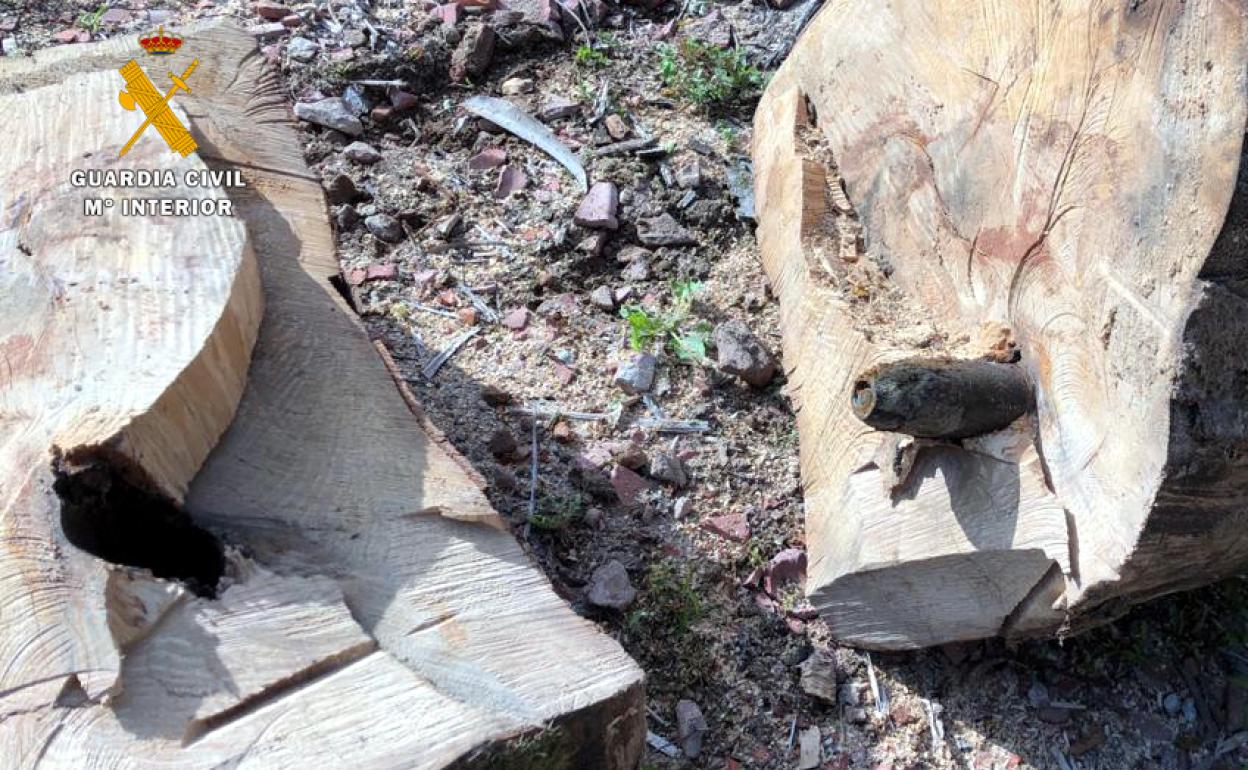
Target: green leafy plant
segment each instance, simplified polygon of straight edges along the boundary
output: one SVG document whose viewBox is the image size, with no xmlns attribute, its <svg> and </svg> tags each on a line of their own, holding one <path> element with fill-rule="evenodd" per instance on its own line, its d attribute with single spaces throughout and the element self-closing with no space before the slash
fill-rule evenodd
<svg viewBox="0 0 1248 770">
<path fill-rule="evenodd" d="M 660 45 L 658 72 L 663 83 L 677 95 L 705 109 L 720 109 L 743 103 L 756 94 L 766 82 L 762 72 L 748 62 L 738 49 L 724 49 L 692 39 L 686 39 L 676 44 Z"/>
<path fill-rule="evenodd" d="M 682 361 L 699 362 L 706 358 L 708 341 L 712 330 L 709 323 L 699 320 L 691 320 L 693 299 L 704 289 L 699 281 L 676 281 L 671 284 L 672 301 L 670 309 L 662 312 L 652 310 L 637 304 L 626 305 L 619 313 L 628 322 L 630 346 L 635 350 L 640 351 L 657 344 L 661 344 Z"/>
<path fill-rule="evenodd" d="M 678 569 L 672 562 L 666 561 L 654 564 L 649 569 L 645 580 L 642 607 L 629 613 L 626 622 L 631 631 L 638 632 L 653 622 L 678 636 L 684 636 L 702 618 L 705 610 L 703 603 L 688 573 Z"/>
<path fill-rule="evenodd" d="M 738 136 L 738 129 L 730 123 L 724 120 L 720 120 L 716 124 L 715 128 L 721 139 L 730 150 L 734 148 L 737 142 Z"/>
<path fill-rule="evenodd" d="M 586 506 L 585 498 L 578 493 L 570 493 L 565 495 L 553 496 L 543 496 L 535 508 L 533 515 L 528 518 L 529 523 L 537 529 L 547 531 L 562 531 L 583 518 Z"/>
<path fill-rule="evenodd" d="M 609 57 L 602 51 L 588 44 L 581 44 L 576 49 L 573 55 L 573 60 L 575 65 L 588 67 L 594 69 L 606 67 L 610 61 Z"/>
<path fill-rule="evenodd" d="M 79 14 L 77 18 L 77 24 L 80 28 L 93 34 L 97 34 L 101 27 L 103 15 L 109 10 L 108 4 L 102 4 L 93 11 L 85 11 Z"/>
</svg>

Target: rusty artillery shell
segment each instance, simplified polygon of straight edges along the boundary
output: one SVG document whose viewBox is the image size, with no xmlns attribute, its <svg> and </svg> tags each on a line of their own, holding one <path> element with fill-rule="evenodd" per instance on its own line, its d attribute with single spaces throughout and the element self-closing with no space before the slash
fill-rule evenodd
<svg viewBox="0 0 1248 770">
<path fill-rule="evenodd" d="M 851 396 L 851 405 L 856 416 L 872 428 L 927 438 L 959 439 L 982 434 L 1006 427 L 1034 407 L 1033 387 L 1022 366 L 980 359 L 912 358 L 880 365 L 856 377 Z"/>
</svg>

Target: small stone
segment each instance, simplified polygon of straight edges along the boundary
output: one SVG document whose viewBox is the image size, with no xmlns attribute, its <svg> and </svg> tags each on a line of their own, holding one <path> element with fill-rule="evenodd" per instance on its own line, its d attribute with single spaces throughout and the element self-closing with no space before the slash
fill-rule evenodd
<svg viewBox="0 0 1248 770">
<path fill-rule="evenodd" d="M 614 294 L 609 286 L 603 285 L 592 291 L 589 298 L 593 305 L 609 312 L 614 310 L 616 306 Z"/>
<path fill-rule="evenodd" d="M 678 488 L 687 486 L 688 478 L 682 463 L 677 457 L 664 453 L 657 453 L 651 458 L 649 466 L 649 475 L 658 480 L 669 483 Z"/>
<path fill-rule="evenodd" d="M 894 702 L 890 710 L 889 717 L 896 725 L 902 726 L 906 726 L 917 723 L 921 718 L 920 714 L 910 704 L 903 702 Z"/>
<path fill-rule="evenodd" d="M 497 467 L 491 470 L 491 474 L 495 487 L 503 491 L 513 491 L 517 489 L 519 484 L 514 474 L 505 468 Z"/>
<path fill-rule="evenodd" d="M 657 359 L 649 353 L 641 353 L 635 355 L 619 366 L 615 374 L 614 383 L 628 394 L 635 395 L 649 391 L 653 384 L 657 366 Z"/>
<path fill-rule="evenodd" d="M 343 151 L 343 155 L 348 159 L 355 162 L 367 165 L 373 164 L 381 160 L 382 154 L 371 145 L 361 141 L 356 141 L 346 146 Z"/>
<path fill-rule="evenodd" d="M 715 330 L 714 337 L 717 350 L 717 363 L 720 371 L 738 376 L 753 387 L 762 387 L 769 383 L 774 375 L 776 366 L 774 358 L 771 353 L 753 333 L 745 323 L 739 320 L 732 320 L 720 324 Z"/>
<path fill-rule="evenodd" d="M 76 28 L 69 28 L 58 32 L 53 35 L 54 39 L 61 43 L 67 43 L 65 44 L 76 42 L 81 31 Z"/>
<path fill-rule="evenodd" d="M 261 1 L 254 4 L 254 9 L 257 15 L 267 21 L 279 21 L 291 13 L 290 9 L 286 6 L 275 2 L 267 2 Z"/>
<path fill-rule="evenodd" d="M 623 504 L 628 505 L 635 503 L 640 493 L 650 488 L 650 484 L 643 478 L 635 472 L 617 463 L 613 468 L 610 477 L 610 483 L 618 498 Z"/>
<path fill-rule="evenodd" d="M 798 770 L 814 770 L 821 764 L 822 760 L 821 731 L 817 725 L 813 725 L 800 732 Z"/>
<path fill-rule="evenodd" d="M 344 173 L 338 173 L 324 184 L 328 199 L 331 204 L 346 204 L 363 197 L 351 177 Z"/>
<path fill-rule="evenodd" d="M 100 18 L 99 23 L 103 26 L 116 26 L 128 23 L 133 20 L 133 16 L 128 10 L 117 8 L 107 10 Z"/>
<path fill-rule="evenodd" d="M 359 116 L 369 113 L 373 105 L 371 100 L 365 93 L 363 88 L 357 84 L 351 84 L 344 91 L 342 98 L 345 108 L 354 115 Z"/>
<path fill-rule="evenodd" d="M 623 264 L 630 263 L 639 259 L 648 259 L 653 253 L 647 249 L 636 246 L 626 246 L 619 251 L 616 257 L 617 261 Z"/>
<path fill-rule="evenodd" d="M 547 98 L 538 109 L 537 114 L 538 119 L 544 122 L 551 122 L 555 120 L 576 116 L 581 112 L 581 106 L 579 102 L 557 95 L 552 95 Z"/>
<path fill-rule="evenodd" d="M 348 46 L 352 48 L 358 48 L 364 46 L 367 42 L 367 38 L 364 32 L 358 29 L 347 29 L 343 35 L 343 42 Z"/>
<path fill-rule="evenodd" d="M 502 389 L 492 385 L 487 384 L 482 386 L 481 391 L 482 400 L 487 404 L 491 406 L 505 406 L 513 403 L 513 398 L 511 394 Z"/>
<path fill-rule="evenodd" d="M 495 199 L 502 200 L 523 189 L 528 185 L 527 175 L 516 165 L 507 165 L 502 168 L 493 194 Z"/>
<path fill-rule="evenodd" d="M 463 307 L 456 311 L 457 316 L 463 325 L 468 326 L 475 326 L 477 323 L 477 311 L 472 307 Z"/>
<path fill-rule="evenodd" d="M 752 167 L 748 161 L 740 161 L 735 165 L 729 168 L 727 173 L 729 190 L 732 197 L 736 202 L 735 213 L 738 219 L 745 222 L 756 222 L 756 212 L 754 196 Z"/>
<path fill-rule="evenodd" d="M 702 181 L 701 165 L 697 158 L 690 158 L 689 160 L 677 166 L 674 173 L 677 184 L 683 189 L 694 189 L 700 186 Z"/>
<path fill-rule="evenodd" d="M 601 255 L 609 238 L 606 231 L 594 231 L 580 242 L 577 248 L 582 252 L 596 257 Z"/>
<path fill-rule="evenodd" d="M 505 96 L 514 96 L 526 93 L 532 93 L 535 89 L 535 84 L 533 80 L 529 78 L 509 78 L 502 83 L 500 87 L 500 93 Z"/>
<path fill-rule="evenodd" d="M 303 19 L 297 14 L 291 13 L 279 20 L 281 24 L 289 29 L 295 29 L 301 27 L 303 24 Z"/>
<path fill-rule="evenodd" d="M 491 146 L 484 149 L 469 160 L 468 164 L 470 169 L 475 170 L 486 170 L 502 166 L 506 161 L 507 157 L 507 153 L 505 149 L 497 146 Z"/>
<path fill-rule="evenodd" d="M 586 598 L 591 605 L 616 610 L 622 610 L 632 603 L 636 596 L 636 589 L 631 585 L 626 568 L 617 560 L 611 560 L 597 568 L 591 576 Z"/>
<path fill-rule="evenodd" d="M 318 125 L 340 131 L 351 136 L 357 136 L 363 132 L 363 124 L 348 108 L 342 98 L 333 97 L 314 102 L 302 102 L 295 105 L 294 111 L 297 118 Z"/>
<path fill-rule="evenodd" d="M 417 97 L 412 93 L 402 90 L 396 90 L 391 92 L 390 97 L 391 104 L 394 109 L 400 111 L 407 111 L 415 108 L 418 103 Z"/>
<path fill-rule="evenodd" d="M 799 549 L 790 548 L 780 551 L 770 560 L 764 569 L 763 587 L 770 595 L 775 596 L 786 585 L 804 580 L 807 563 L 807 556 L 805 552 Z"/>
<path fill-rule="evenodd" d="M 586 525 L 592 528 L 600 528 L 604 517 L 604 513 L 602 509 L 598 507 L 591 506 L 586 511 L 583 518 Z"/>
<path fill-rule="evenodd" d="M 801 667 L 800 685 L 803 691 L 810 695 L 830 704 L 836 704 L 838 700 L 838 666 L 836 658 L 832 655 L 822 650 L 816 652 L 804 661 Z"/>
<path fill-rule="evenodd" d="M 393 263 L 370 264 L 366 269 L 363 279 L 364 281 L 387 280 L 396 280 L 398 276 L 397 266 Z"/>
<path fill-rule="evenodd" d="M 1177 694 L 1172 692 L 1165 695 L 1162 702 L 1163 708 L 1169 717 L 1177 717 L 1180 713 L 1182 709 L 1182 699 Z"/>
<path fill-rule="evenodd" d="M 638 237 L 642 244 L 649 246 L 669 246 L 696 245 L 697 241 L 693 234 L 678 223 L 670 214 L 665 213 L 657 217 L 639 220 L 637 224 Z"/>
<path fill-rule="evenodd" d="M 494 456 L 500 458 L 508 457 L 514 455 L 518 447 L 518 443 L 513 435 L 508 431 L 504 429 L 495 430 L 487 443 L 487 447 Z"/>
<path fill-rule="evenodd" d="M 333 213 L 335 222 L 339 231 L 344 232 L 352 230 L 361 218 L 353 206 L 346 204 L 339 204 L 334 207 Z"/>
<path fill-rule="evenodd" d="M 745 514 L 729 514 L 721 516 L 709 518 L 702 523 L 703 528 L 727 539 L 737 542 L 746 542 L 750 536 L 750 528 Z"/>
<path fill-rule="evenodd" d="M 704 716 L 695 702 L 685 699 L 677 701 L 676 712 L 678 741 L 681 749 L 685 756 L 692 759 L 699 756 L 702 748 L 703 738 L 708 726 Z"/>
<path fill-rule="evenodd" d="M 570 443 L 574 437 L 574 433 L 569 423 L 565 420 L 559 420 L 550 431 L 553 438 L 561 443 Z"/>
<path fill-rule="evenodd" d="M 643 282 L 649 280 L 650 276 L 650 265 L 648 259 L 637 259 L 629 263 L 621 273 L 621 277 L 625 280 L 634 283 Z"/>
<path fill-rule="evenodd" d="M 455 27 L 460 18 L 461 8 L 458 4 L 452 3 L 437 6 L 430 11 L 431 15 L 440 20 L 443 26 L 451 28 Z"/>
<path fill-rule="evenodd" d="M 616 216 L 618 207 L 618 190 L 612 182 L 597 182 L 591 188 L 580 204 L 575 214 L 574 221 L 577 225 L 588 228 L 613 230 L 617 229 L 619 224 Z"/>
<path fill-rule="evenodd" d="M 631 133 L 631 129 L 620 115 L 613 113 L 606 116 L 604 121 L 607 131 L 611 138 L 616 141 L 626 140 Z"/>
<path fill-rule="evenodd" d="M 434 232 L 442 241 L 450 241 L 462 223 L 462 216 L 459 212 L 454 212 L 439 220 L 434 226 Z"/>
<path fill-rule="evenodd" d="M 631 470 L 637 471 L 648 465 L 649 459 L 642 446 L 632 441 L 612 444 L 612 457 L 614 461 Z"/>
<path fill-rule="evenodd" d="M 461 83 L 470 78 L 480 77 L 488 68 L 493 58 L 496 38 L 493 28 L 485 23 L 471 27 L 466 33 L 452 55 L 450 74 L 453 82 Z"/>
<path fill-rule="evenodd" d="M 286 45 L 286 51 L 288 56 L 296 61 L 303 63 L 311 62 L 318 54 L 319 48 L 315 42 L 301 36 L 297 36 L 290 39 Z"/>
<path fill-rule="evenodd" d="M 569 385 L 575 378 L 576 374 L 576 370 L 569 366 L 556 360 L 551 362 L 557 377 L 562 385 Z"/>
<path fill-rule="evenodd" d="M 396 243 L 402 240 L 404 236 L 403 228 L 397 220 L 387 214 L 375 214 L 365 218 L 364 223 L 368 230 L 378 239 L 388 243 Z"/>
<path fill-rule="evenodd" d="M 516 308 L 506 313 L 501 320 L 501 324 L 506 328 L 516 331 L 525 329 L 531 320 L 531 312 L 526 308 Z"/>
<path fill-rule="evenodd" d="M 676 499 L 673 505 L 673 517 L 677 520 L 681 520 L 686 518 L 690 515 L 692 506 L 690 498 L 683 496 Z"/>
</svg>

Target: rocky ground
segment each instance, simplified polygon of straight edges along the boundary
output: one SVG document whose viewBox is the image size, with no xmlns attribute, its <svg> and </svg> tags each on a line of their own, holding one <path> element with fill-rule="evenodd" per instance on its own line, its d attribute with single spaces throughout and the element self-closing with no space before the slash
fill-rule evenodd
<svg viewBox="0 0 1248 770">
<path fill-rule="evenodd" d="M 782 8 L 754 2 L 558 0 L 239 2 L 0 2 L 0 49 L 6 57 L 218 15 L 233 16 L 252 31 L 271 63 L 285 74 L 310 163 L 324 178 L 343 267 L 339 288 L 392 353 L 432 419 L 488 479 L 490 498 L 562 596 L 620 641 L 648 672 L 651 744 L 644 768 L 1233 768 L 1248 762 L 1248 654 L 1242 580 L 1160 601 L 1082 638 L 1009 647 L 989 641 L 901 655 L 872 655 L 836 646 L 801 596 L 805 559 L 795 425 L 778 361 L 777 309 L 756 260 L 748 153 L 752 105 L 817 0 Z M 551 153 L 560 149 L 588 175 L 588 191 Z"/>
</svg>

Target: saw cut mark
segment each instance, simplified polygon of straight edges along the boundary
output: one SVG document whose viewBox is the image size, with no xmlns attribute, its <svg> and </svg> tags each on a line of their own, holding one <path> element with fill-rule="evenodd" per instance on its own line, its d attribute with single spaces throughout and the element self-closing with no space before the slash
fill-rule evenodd
<svg viewBox="0 0 1248 770">
<path fill-rule="evenodd" d="M 110 563 L 148 569 L 158 578 L 177 580 L 200 597 L 214 598 L 225 567 L 223 547 L 214 535 L 194 524 L 187 513 L 166 496 L 151 490 L 141 477 L 141 472 L 123 460 L 96 450 L 84 456 L 57 457 L 53 464 L 55 479 L 53 488 L 61 502 L 61 526 L 66 538 L 75 546 Z"/>
</svg>

